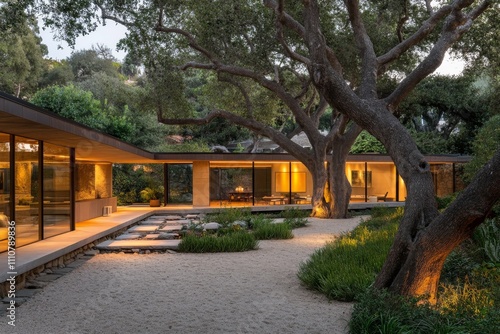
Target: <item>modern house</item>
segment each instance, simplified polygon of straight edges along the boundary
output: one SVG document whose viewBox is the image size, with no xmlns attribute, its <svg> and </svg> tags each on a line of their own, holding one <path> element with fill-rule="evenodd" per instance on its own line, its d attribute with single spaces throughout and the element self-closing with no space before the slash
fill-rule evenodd
<svg viewBox="0 0 500 334">
<path fill-rule="evenodd" d="M 0 92 L 0 252 L 7 251 L 7 224 L 14 220 L 16 224 L 16 248 L 74 230 L 77 223 L 117 211 L 117 201 L 112 188 L 112 164 L 130 163 L 138 165 L 153 164 L 163 164 L 166 206 L 187 205 L 197 207 L 244 205 L 248 206 L 305 205 L 309 203 L 312 190 L 312 178 L 305 166 L 289 154 L 271 153 L 250 154 L 210 153 L 152 153 L 58 116 L 26 102 Z M 346 169 L 346 173 L 353 187 L 352 202 L 405 201 L 406 189 L 390 157 L 378 154 L 350 155 Z M 434 180 L 436 195 L 440 196 L 452 193 L 461 187 L 456 174 L 457 165 L 469 161 L 465 156 L 428 156 Z"/>
</svg>

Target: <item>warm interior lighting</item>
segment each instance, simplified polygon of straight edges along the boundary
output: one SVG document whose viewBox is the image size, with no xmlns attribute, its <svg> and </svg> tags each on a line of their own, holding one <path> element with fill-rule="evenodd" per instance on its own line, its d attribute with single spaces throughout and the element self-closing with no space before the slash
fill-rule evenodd
<svg viewBox="0 0 500 334">
<path fill-rule="evenodd" d="M 298 193 L 306 192 L 307 189 L 306 184 L 306 172 L 295 172 L 291 174 L 292 187 L 291 191 Z M 276 175 L 276 193 L 285 193 L 290 191 L 290 175 L 289 173 L 285 173 L 277 172 Z"/>
</svg>

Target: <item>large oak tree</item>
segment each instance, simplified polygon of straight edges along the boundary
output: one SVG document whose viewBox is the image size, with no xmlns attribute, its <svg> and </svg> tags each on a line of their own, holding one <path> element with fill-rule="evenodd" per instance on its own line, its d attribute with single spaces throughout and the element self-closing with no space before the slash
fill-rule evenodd
<svg viewBox="0 0 500 334">
<path fill-rule="evenodd" d="M 99 7 L 100 18 L 122 23 L 130 27 L 129 47 L 140 48 L 151 55 L 162 56 L 167 54 L 172 69 L 182 61 L 181 68 L 214 71 L 220 78 L 241 91 L 245 105 L 240 113 L 219 109 L 201 120 L 176 119 L 160 113 L 160 119 L 167 122 L 206 122 L 212 117 L 224 117 L 272 139 L 298 158 L 316 175 L 313 205 L 317 213 L 336 209 L 327 204 L 330 196 L 344 201 L 338 205 L 345 207 L 350 188 L 344 175 L 338 180 L 326 176 L 342 170 L 344 158 L 359 129 L 352 120 L 379 139 L 393 159 L 407 187 L 408 193 L 404 215 L 393 246 L 374 285 L 407 295 L 425 295 L 431 303 L 435 301 L 438 281 L 443 263 L 450 251 L 469 236 L 477 225 L 481 223 L 500 195 L 500 150 L 485 166 L 468 187 L 445 212 L 438 212 L 434 196 L 430 167 L 408 132 L 392 113 L 421 81 L 433 73 L 443 61 L 445 53 L 476 25 L 483 29 L 489 25 L 483 18 L 499 6 L 494 0 L 407 1 L 302 1 L 264 0 L 262 4 L 270 10 L 266 13 L 258 1 L 231 2 L 225 1 L 126 1 L 75 1 L 68 7 L 66 1 L 59 1 L 47 10 L 51 23 L 62 30 L 70 40 L 77 34 L 92 28 L 95 11 Z M 249 88 L 254 86 L 268 90 L 294 117 L 298 127 L 308 135 L 313 147 L 311 152 L 302 150 L 256 116 Z M 335 112 L 336 118 L 328 135 L 324 136 L 317 131 L 316 116 L 327 103 Z M 399 81 L 394 90 L 383 96 L 379 94 L 381 83 L 388 75 Z M 324 173 L 322 163 L 327 152 L 333 152 L 334 162 Z M 341 188 L 342 196 L 331 193 Z M 317 93 L 318 99 L 311 99 Z"/>
</svg>

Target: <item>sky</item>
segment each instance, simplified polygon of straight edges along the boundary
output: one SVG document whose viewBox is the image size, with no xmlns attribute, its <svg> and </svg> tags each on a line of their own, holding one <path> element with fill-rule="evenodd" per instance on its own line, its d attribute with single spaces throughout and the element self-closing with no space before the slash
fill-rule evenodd
<svg viewBox="0 0 500 334">
<path fill-rule="evenodd" d="M 127 28 L 109 21 L 106 26 L 100 26 L 91 34 L 77 38 L 74 49 L 68 46 L 67 42 L 54 40 L 53 35 L 49 29 L 44 30 L 40 26 L 40 31 L 43 43 L 47 45 L 49 53 L 48 57 L 53 59 L 60 60 L 68 58 L 74 50 L 92 49 L 92 46 L 99 44 L 107 46 L 113 51 L 113 55 L 119 60 L 123 60 L 125 56 L 125 52 L 116 50 L 116 45 L 121 38 L 125 37 L 126 29 Z M 457 75 L 461 73 L 464 67 L 463 61 L 451 59 L 450 55 L 447 55 L 441 66 L 437 69 L 436 73 L 446 75 Z"/>
</svg>

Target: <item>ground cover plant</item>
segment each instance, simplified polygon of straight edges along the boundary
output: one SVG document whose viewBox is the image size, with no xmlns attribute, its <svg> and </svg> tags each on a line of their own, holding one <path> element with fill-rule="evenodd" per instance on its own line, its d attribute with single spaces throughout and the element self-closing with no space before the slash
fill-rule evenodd
<svg viewBox="0 0 500 334">
<path fill-rule="evenodd" d="M 200 253 L 223 252 L 238 252 L 252 250 L 258 248 L 258 242 L 253 235 L 250 234 L 243 231 L 241 231 L 219 236 L 215 234 L 207 234 L 200 236 L 189 234 L 183 237 L 178 249 L 181 252 Z"/>
<path fill-rule="evenodd" d="M 192 224 L 183 234 L 181 243 L 179 245 L 179 251 L 196 253 L 207 252 L 236 252 L 252 250 L 258 248 L 258 240 L 283 239 L 288 239 L 293 238 L 292 229 L 307 226 L 306 213 L 296 208 L 291 208 L 272 218 L 265 214 L 256 214 L 252 215 L 250 210 L 245 208 L 225 208 L 209 214 L 198 224 Z M 217 228 L 206 230 L 206 226 L 213 223 L 218 224 Z M 272 220 L 278 217 L 283 217 L 283 223 L 277 223 Z"/>
<path fill-rule="evenodd" d="M 384 290 L 373 289 L 371 285 L 384 260 L 378 256 L 386 254 L 387 245 L 379 239 L 383 230 L 387 243 L 391 244 L 393 230 L 397 225 L 402 213 L 401 209 L 395 210 L 383 209 L 372 210 L 372 218 L 361 223 L 359 227 L 319 250 L 306 262 L 300 267 L 299 277 L 308 287 L 321 291 L 332 299 L 350 301 L 356 301 L 349 327 L 351 333 L 487 333 L 496 333 L 500 327 L 500 264 L 498 260 L 500 253 L 500 222 L 498 217 L 492 217 L 475 230 L 474 235 L 448 256 L 441 275 L 437 305 L 429 305 L 425 299 L 408 298 L 392 294 Z M 378 251 L 375 244 L 381 247 Z"/>
<path fill-rule="evenodd" d="M 386 257 L 397 229 L 397 224 L 403 213 L 401 209 L 391 211 L 384 208 L 373 210 L 371 219 L 363 222 L 352 231 L 341 236 L 315 252 L 308 261 L 302 264 L 299 270 L 298 276 L 307 287 L 320 291 L 332 299 L 344 301 L 352 301 L 356 299 L 357 295 L 363 293 L 374 280 Z"/>
</svg>

